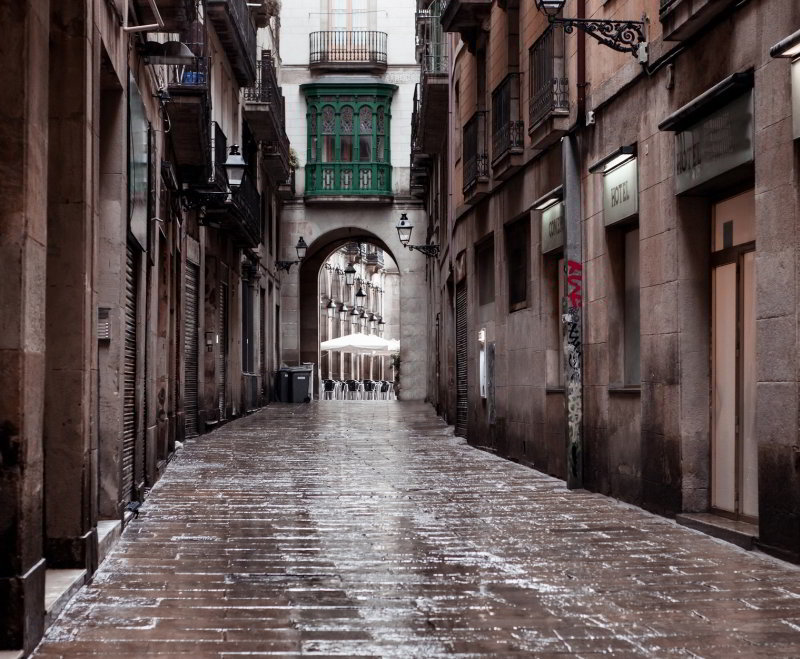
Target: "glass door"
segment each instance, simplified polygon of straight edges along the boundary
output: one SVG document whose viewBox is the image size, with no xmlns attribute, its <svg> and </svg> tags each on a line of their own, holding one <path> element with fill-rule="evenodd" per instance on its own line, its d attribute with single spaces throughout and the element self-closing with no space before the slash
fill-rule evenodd
<svg viewBox="0 0 800 659">
<path fill-rule="evenodd" d="M 734 517 L 755 521 L 758 515 L 758 456 L 754 422 L 755 412 L 755 358 L 754 199 L 753 190 L 715 204 L 711 284 L 712 288 L 711 386 L 711 505 L 715 511 Z"/>
</svg>

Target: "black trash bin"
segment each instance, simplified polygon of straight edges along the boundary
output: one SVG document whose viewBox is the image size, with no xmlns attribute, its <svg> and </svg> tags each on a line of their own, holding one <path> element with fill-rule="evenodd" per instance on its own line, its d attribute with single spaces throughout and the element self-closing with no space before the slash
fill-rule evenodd
<svg viewBox="0 0 800 659">
<path fill-rule="evenodd" d="M 276 388 L 275 392 L 277 400 L 280 402 L 291 402 L 291 391 L 292 377 L 291 370 L 286 367 L 282 367 L 276 374 Z"/>
<path fill-rule="evenodd" d="M 313 370 L 312 368 L 304 366 L 291 368 L 291 383 L 290 402 L 295 403 L 302 403 L 307 401 L 310 397 L 310 386 Z"/>
</svg>

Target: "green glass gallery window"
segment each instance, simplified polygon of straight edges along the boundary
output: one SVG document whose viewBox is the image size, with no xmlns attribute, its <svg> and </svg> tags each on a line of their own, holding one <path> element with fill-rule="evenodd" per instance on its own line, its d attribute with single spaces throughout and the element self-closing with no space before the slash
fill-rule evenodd
<svg viewBox="0 0 800 659">
<path fill-rule="evenodd" d="M 392 194 L 390 139 L 391 100 L 397 86 L 384 84 L 356 85 L 306 84 L 301 87 L 306 96 L 308 136 L 305 195 L 310 196 L 351 195 L 374 196 L 388 196 Z"/>
</svg>

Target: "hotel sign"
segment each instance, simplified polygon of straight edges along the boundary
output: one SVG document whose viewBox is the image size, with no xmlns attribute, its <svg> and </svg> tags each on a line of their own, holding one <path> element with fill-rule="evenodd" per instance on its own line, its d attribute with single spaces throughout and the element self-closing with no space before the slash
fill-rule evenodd
<svg viewBox="0 0 800 659">
<path fill-rule="evenodd" d="M 628 219 L 638 214 L 639 210 L 638 185 L 638 159 L 634 157 L 627 162 L 604 173 L 603 183 L 604 201 L 603 206 L 605 227 Z"/>
<path fill-rule="evenodd" d="M 562 248 L 564 244 L 564 233 L 563 229 L 564 213 L 564 202 L 558 202 L 542 211 L 541 218 L 541 250 L 542 254 L 547 254 Z"/>
<path fill-rule="evenodd" d="M 676 133 L 676 192 L 680 194 L 707 182 L 724 173 L 754 160 L 753 137 L 753 92 L 751 90 L 722 108 L 710 114 L 682 131 Z"/>
</svg>

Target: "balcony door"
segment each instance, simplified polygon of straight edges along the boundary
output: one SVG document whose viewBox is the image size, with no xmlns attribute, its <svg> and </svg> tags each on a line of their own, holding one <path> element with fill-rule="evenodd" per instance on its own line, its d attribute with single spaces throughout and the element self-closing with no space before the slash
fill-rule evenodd
<svg viewBox="0 0 800 659">
<path fill-rule="evenodd" d="M 755 433 L 755 289 L 754 266 L 755 247 L 754 194 L 752 190 L 714 205 L 713 225 L 712 284 L 712 444 L 712 506 L 717 512 L 754 522 L 758 515 L 758 445 Z"/>
<path fill-rule="evenodd" d="M 327 0 L 328 3 L 329 29 L 337 31 L 350 32 L 370 29 L 370 13 L 369 0 Z"/>
</svg>

